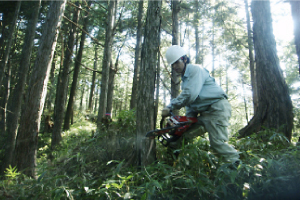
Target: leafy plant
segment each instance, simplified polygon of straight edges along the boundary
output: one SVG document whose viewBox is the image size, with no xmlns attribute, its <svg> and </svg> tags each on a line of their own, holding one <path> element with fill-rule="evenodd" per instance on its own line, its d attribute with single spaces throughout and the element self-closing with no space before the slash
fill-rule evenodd
<svg viewBox="0 0 300 200">
<path fill-rule="evenodd" d="M 53 152 L 54 160 L 48 161 L 46 155 L 38 158 L 37 179 L 31 179 L 20 174 L 15 167 L 9 167 L 6 171 L 6 180 L 1 180 L 0 196 L 15 199 L 151 199 L 256 199 L 296 199 L 299 195 L 298 186 L 300 182 L 300 158 L 299 149 L 287 142 L 284 136 L 271 130 L 266 130 L 250 137 L 238 140 L 232 137 L 229 142 L 241 153 L 241 163 L 236 169 L 232 168 L 232 164 L 215 155 L 209 148 L 209 141 L 207 137 L 198 137 L 191 143 L 183 145 L 180 151 L 179 157 L 171 162 L 167 156 L 167 151 L 164 146 L 157 144 L 157 162 L 141 169 L 127 163 L 133 154 L 132 129 L 134 125 L 134 117 L 133 112 L 125 112 L 123 117 L 129 124 L 118 125 L 114 124 L 111 129 L 96 136 L 91 137 L 91 132 L 97 126 L 89 121 L 84 120 L 73 125 L 70 131 L 64 132 L 64 139 L 57 151 Z"/>
<path fill-rule="evenodd" d="M 11 166 L 10 164 L 8 168 L 6 168 L 5 172 L 5 176 L 9 178 L 10 179 L 14 179 L 18 177 L 20 174 L 21 176 L 21 173 L 17 171 L 16 165 L 15 167 L 11 167 Z"/>
</svg>

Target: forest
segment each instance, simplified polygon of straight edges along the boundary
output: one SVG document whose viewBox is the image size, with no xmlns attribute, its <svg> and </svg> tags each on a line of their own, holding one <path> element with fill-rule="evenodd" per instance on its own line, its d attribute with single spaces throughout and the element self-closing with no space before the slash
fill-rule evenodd
<svg viewBox="0 0 300 200">
<path fill-rule="evenodd" d="M 16 1 L 0 1 L 0 184 L 0 199 L 142 199 L 179 199 L 220 199 L 237 200 L 241 199 L 300 200 L 300 81 L 300 1 L 286 0 L 243 1 L 229 0 L 105 0 L 36 0 L 32 1 L 20 0 Z M 160 128 L 161 110 L 180 94 L 181 77 L 167 64 L 166 51 L 171 45 L 179 45 L 187 51 L 191 62 L 205 68 L 226 93 L 232 109 L 229 127 L 229 143 L 239 152 L 240 162 L 236 169 L 212 150 L 208 133 L 197 137 L 190 142 L 182 142 L 179 157 L 169 157 L 168 149 L 156 138 L 145 138 L 147 132 Z M 186 111 L 182 109 L 172 111 L 177 115 L 184 116 Z"/>
</svg>

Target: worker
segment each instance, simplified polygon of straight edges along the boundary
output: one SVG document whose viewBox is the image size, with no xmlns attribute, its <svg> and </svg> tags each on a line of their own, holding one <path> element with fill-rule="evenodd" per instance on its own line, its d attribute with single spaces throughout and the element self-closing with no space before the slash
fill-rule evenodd
<svg viewBox="0 0 300 200">
<path fill-rule="evenodd" d="M 198 121 L 191 130 L 183 134 L 184 138 L 191 138 L 203 134 L 207 131 L 209 135 L 210 146 L 215 152 L 224 157 L 225 161 L 239 165 L 239 153 L 232 146 L 227 143 L 228 139 L 228 130 L 229 120 L 231 116 L 231 106 L 227 99 L 228 97 L 220 86 L 216 83 L 214 78 L 210 76 L 209 71 L 199 65 L 191 64 L 189 57 L 187 57 L 185 50 L 181 47 L 177 45 L 173 45 L 166 50 L 166 57 L 167 61 L 177 73 L 181 74 L 182 83 L 181 87 L 182 91 L 176 98 L 172 99 L 169 105 L 162 110 L 162 117 L 170 116 L 170 111 L 184 107 L 186 108 L 186 117 L 197 117 Z M 170 144 L 170 146 L 173 150 L 180 149 L 182 140 L 182 139 Z M 200 124 L 203 125 L 201 128 Z"/>
</svg>

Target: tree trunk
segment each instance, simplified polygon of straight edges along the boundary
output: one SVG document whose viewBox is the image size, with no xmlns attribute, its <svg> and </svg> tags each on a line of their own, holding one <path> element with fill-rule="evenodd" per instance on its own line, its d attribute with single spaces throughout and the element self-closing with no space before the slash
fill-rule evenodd
<svg viewBox="0 0 300 200">
<path fill-rule="evenodd" d="M 18 17 L 20 8 L 21 6 L 21 1 L 18 1 L 16 7 L 14 16 L 9 29 L 8 39 L 4 56 L 0 64 L 0 87 L 2 84 L 2 80 L 4 76 L 5 69 L 7 65 L 9 56 L 10 55 L 10 51 L 12 46 L 13 36 L 17 22 Z"/>
<path fill-rule="evenodd" d="M 61 142 L 62 138 L 61 134 L 62 130 L 63 119 L 65 110 L 66 98 L 65 98 L 68 91 L 68 83 L 70 67 L 72 62 L 72 58 L 75 41 L 76 31 L 77 28 L 75 24 L 71 23 L 70 22 L 69 37 L 67 47 L 65 50 L 65 54 L 64 59 L 62 73 L 60 77 L 60 82 L 56 83 L 60 86 L 57 88 L 56 95 L 56 101 L 54 115 L 54 123 L 52 135 L 51 146 L 52 149 Z M 76 8 L 74 8 L 73 17 L 72 21 L 77 24 L 79 20 L 80 9 Z"/>
<path fill-rule="evenodd" d="M 128 100 L 128 81 L 129 77 L 128 79 L 129 75 L 128 77 L 130 71 L 130 67 L 128 67 L 127 70 L 127 74 L 128 74 L 125 79 L 125 86 L 124 90 L 125 102 L 124 110 L 127 110 Z"/>
<path fill-rule="evenodd" d="M 43 111 L 45 99 L 47 91 L 47 86 L 51 64 L 57 40 L 58 32 L 60 26 L 60 22 L 64 12 L 66 0 L 62 1 L 53 1 L 50 5 L 46 20 L 47 23 L 43 24 L 42 31 L 41 42 L 39 46 L 36 58 L 31 75 L 25 102 L 26 106 L 22 113 L 16 143 L 14 160 L 19 171 L 23 171 L 27 175 L 31 177 L 35 177 L 36 155 L 37 149 L 38 135 L 40 128 L 41 115 Z"/>
<path fill-rule="evenodd" d="M 288 87 L 284 79 L 282 71 L 280 68 L 279 61 L 277 54 L 275 38 L 273 34 L 272 21 L 270 7 L 270 1 L 252 1 L 251 9 L 253 18 L 253 35 L 256 66 L 256 74 L 258 102 L 259 100 L 257 111 L 247 126 L 239 131 L 240 137 L 244 137 L 260 131 L 264 129 L 272 129 L 282 133 L 290 140 L 293 126 L 293 109 Z"/>
<path fill-rule="evenodd" d="M 7 115 L 7 112 L 10 112 L 7 109 L 8 100 L 10 95 L 10 90 L 11 72 L 11 65 L 10 61 L 8 61 L 7 65 L 5 74 L 6 73 L 3 80 L 3 91 L 1 91 L 0 106 L 1 106 L 0 113 L 0 131 L 1 133 L 5 133 L 6 129 Z"/>
<path fill-rule="evenodd" d="M 247 125 L 249 123 L 248 110 L 247 102 L 245 94 L 244 82 L 245 81 L 241 80 L 242 85 L 242 89 L 243 93 L 242 92 L 243 96 L 244 104 L 245 114 Z"/>
<path fill-rule="evenodd" d="M 89 103 L 88 108 L 89 112 L 92 112 L 93 99 L 95 87 L 96 75 L 96 71 L 93 71 L 92 80 L 91 88 L 90 90 Z M 97 56 L 98 58 L 97 53 L 98 50 L 95 46 L 95 51 L 94 66 L 94 70 L 97 70 L 97 58 L 98 60 Z"/>
<path fill-rule="evenodd" d="M 72 115 L 74 103 L 75 101 L 75 97 L 77 86 L 78 78 L 81 64 L 84 46 L 86 36 L 86 32 L 89 20 L 90 19 L 86 16 L 84 20 L 83 31 L 82 32 L 79 49 L 75 59 L 75 63 L 72 82 L 70 93 L 69 100 L 65 116 L 64 125 L 63 129 L 65 130 L 69 130 L 70 128 L 70 123 Z"/>
<path fill-rule="evenodd" d="M 180 1 L 176 0 L 172 0 L 171 2 L 172 10 L 172 45 L 179 45 L 179 30 L 178 32 L 179 27 L 178 20 L 178 16 L 180 9 Z M 180 90 L 180 76 L 172 67 L 171 70 L 171 93 L 171 99 L 172 99 L 176 98 L 179 94 Z M 176 115 L 178 115 L 179 111 L 178 110 L 174 110 L 173 113 Z"/>
<path fill-rule="evenodd" d="M 200 64 L 200 47 L 199 30 L 199 24 L 200 16 L 199 11 L 200 13 L 199 8 L 199 0 L 195 0 L 195 4 L 194 19 L 195 36 L 195 49 L 196 53 L 195 58 L 195 62 L 196 64 Z"/>
<path fill-rule="evenodd" d="M 160 88 L 159 90 L 160 84 L 160 55 L 158 58 L 156 70 L 156 77 L 155 82 L 156 80 L 156 90 L 155 95 L 156 93 L 154 107 L 155 108 L 154 119 L 154 125 L 153 129 L 156 129 L 157 118 L 158 112 L 159 100 L 159 96 Z M 160 46 L 160 42 L 159 40 L 159 44 Z"/>
<path fill-rule="evenodd" d="M 299 75 L 300 73 L 300 1 L 293 1 L 291 0 L 290 2 L 291 6 L 291 10 L 294 23 L 294 37 L 296 48 L 296 52 L 298 57 L 299 71 Z"/>
<path fill-rule="evenodd" d="M 204 43 L 205 37 L 204 33 L 205 29 L 205 24 L 203 20 L 202 22 L 202 27 L 201 42 L 201 52 L 200 56 L 201 54 L 201 59 L 200 64 L 201 62 L 202 67 L 206 67 L 204 65 L 204 57 L 205 47 Z"/>
<path fill-rule="evenodd" d="M 114 86 L 115 74 L 117 73 L 118 67 L 118 58 L 114 66 L 113 65 L 111 60 L 111 63 L 109 73 L 108 91 L 107 98 L 107 102 L 106 113 L 112 113 L 112 106 L 114 90 Z"/>
<path fill-rule="evenodd" d="M 100 97 L 98 114 L 97 123 L 97 128 L 100 129 L 101 127 L 101 121 L 105 114 L 107 103 L 107 96 L 109 76 L 109 70 L 111 58 L 112 51 L 113 35 L 114 35 L 113 31 L 115 23 L 115 19 L 117 3 L 117 0 L 110 0 L 108 10 L 107 24 L 106 31 L 105 42 L 102 66 L 101 90 Z"/>
<path fill-rule="evenodd" d="M 135 54 L 134 73 L 132 88 L 132 91 L 130 105 L 130 109 L 136 108 L 136 103 L 138 87 L 139 78 L 140 64 L 141 45 L 142 35 L 142 27 L 143 7 L 144 1 L 142 0 L 139 1 L 138 16 L 138 21 L 137 32 L 136 41 Z"/>
<path fill-rule="evenodd" d="M 65 44 L 66 46 L 64 39 L 64 37 L 62 31 L 61 31 L 58 36 L 60 40 L 61 48 L 60 64 L 57 80 L 56 89 L 56 93 L 54 105 L 54 117 L 55 115 L 55 105 L 57 105 L 57 100 L 58 102 L 59 96 L 58 98 L 59 92 L 57 92 L 61 89 L 59 89 L 60 85 L 61 81 L 62 83 L 62 75 L 64 64 Z M 68 93 L 65 93 L 65 99 L 67 94 Z"/>
<path fill-rule="evenodd" d="M 7 116 L 7 112 L 11 112 L 7 109 L 8 101 L 8 100 L 10 96 L 10 91 L 11 85 L 10 87 L 11 79 L 11 63 L 12 62 L 8 61 L 7 66 L 5 71 L 5 75 L 3 81 L 3 90 L 1 91 L 0 106 L 0 133 L 4 133 L 6 132 Z"/>
<path fill-rule="evenodd" d="M 96 96 L 94 104 L 94 113 L 98 112 L 97 111 L 98 101 L 98 99 L 100 95 L 100 91 L 99 87 L 100 83 L 99 85 L 100 80 L 98 80 L 98 83 L 97 83 L 95 91 L 96 91 Z"/>
<path fill-rule="evenodd" d="M 25 88 L 28 70 L 29 70 L 30 62 L 35 35 L 36 26 L 38 19 L 39 9 L 41 4 L 41 0 L 32 3 L 33 8 L 31 17 L 28 21 L 24 42 L 22 49 L 22 53 L 17 77 L 17 83 L 14 90 L 13 90 L 9 100 L 7 116 L 7 121 L 10 121 L 7 124 L 7 130 L 6 134 L 7 138 L 5 148 L 5 155 L 0 174 L 4 172 L 7 167 L 12 164 L 13 153 L 15 145 L 15 143 L 19 121 L 20 113 L 21 111 L 22 99 Z"/>
<path fill-rule="evenodd" d="M 214 67 L 215 63 L 215 11 L 213 8 L 212 13 L 212 38 L 211 42 L 212 48 L 212 68 L 211 72 L 213 77 L 215 76 L 215 65 Z"/>
<path fill-rule="evenodd" d="M 53 61 L 52 60 L 52 65 L 50 73 L 50 79 L 49 77 L 50 86 L 49 91 L 46 98 L 46 108 L 49 112 L 49 114 L 52 109 L 52 97 L 54 92 L 55 86 L 55 81 L 54 83 L 55 77 L 56 60 L 56 52 L 54 52 Z"/>
<path fill-rule="evenodd" d="M 82 111 L 83 109 L 83 102 L 85 90 L 85 86 L 83 85 L 82 84 L 81 89 L 80 101 L 79 110 Z"/>
<path fill-rule="evenodd" d="M 248 1 L 246 0 L 244 0 L 245 6 L 246 16 L 247 22 L 248 40 L 249 55 L 250 65 L 251 80 L 252 90 L 253 104 L 254 114 L 255 114 L 258 104 L 257 93 L 256 78 L 255 71 L 255 66 L 253 52 L 253 39 L 251 26 L 250 21 L 250 17 L 248 7 Z"/>
<path fill-rule="evenodd" d="M 145 138 L 145 134 L 149 131 L 153 129 L 154 125 L 154 101 L 155 79 L 155 71 L 159 54 L 159 42 L 160 32 L 161 14 L 160 16 L 162 1 L 148 1 L 148 6 L 146 23 L 145 30 L 144 39 L 141 56 L 141 67 L 139 83 L 139 91 L 136 114 L 137 122 L 137 135 L 136 139 L 137 157 L 137 162 L 138 166 L 144 166 L 153 163 L 155 160 L 155 139 L 150 140 Z"/>
</svg>

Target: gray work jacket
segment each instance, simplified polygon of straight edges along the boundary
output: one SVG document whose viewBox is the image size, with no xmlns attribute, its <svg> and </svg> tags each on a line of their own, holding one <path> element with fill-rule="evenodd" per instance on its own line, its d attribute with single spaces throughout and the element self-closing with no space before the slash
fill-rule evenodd
<svg viewBox="0 0 300 200">
<path fill-rule="evenodd" d="M 221 87 L 216 83 L 214 78 L 210 76 L 209 72 L 205 69 L 198 65 L 192 64 L 187 64 L 185 71 L 182 77 L 182 82 L 181 87 L 182 91 L 178 97 L 171 100 L 170 105 L 166 106 L 172 110 L 175 109 L 179 109 L 185 106 L 186 108 L 186 116 L 192 117 L 196 117 L 198 113 L 200 113 L 207 110 L 211 104 L 215 103 L 221 99 L 227 98 L 227 96 Z"/>
</svg>

